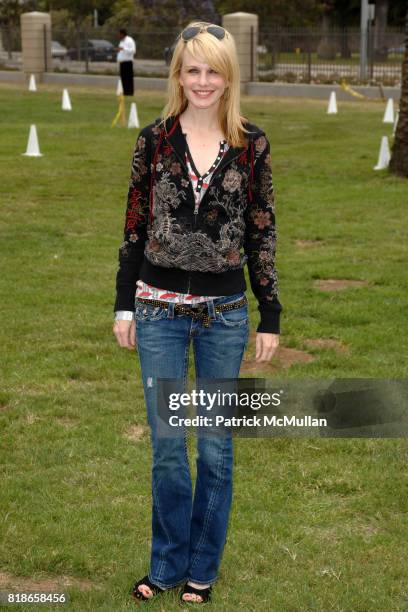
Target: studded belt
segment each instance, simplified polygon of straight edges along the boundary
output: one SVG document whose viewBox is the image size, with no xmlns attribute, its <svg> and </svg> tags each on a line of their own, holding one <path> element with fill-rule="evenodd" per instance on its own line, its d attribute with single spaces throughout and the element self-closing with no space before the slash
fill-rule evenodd
<svg viewBox="0 0 408 612">
<path fill-rule="evenodd" d="M 186 315 L 190 316 L 195 320 L 202 320 L 204 327 L 210 327 L 210 315 L 209 315 L 207 303 L 203 302 L 192 306 L 185 304 L 175 304 L 174 311 L 176 315 Z M 232 303 L 220 304 L 215 305 L 214 309 L 217 313 L 237 309 L 247 304 L 247 299 L 245 295 L 244 297 Z M 138 301 L 158 307 L 168 309 L 170 302 L 160 300 L 144 298 L 137 298 Z"/>
</svg>

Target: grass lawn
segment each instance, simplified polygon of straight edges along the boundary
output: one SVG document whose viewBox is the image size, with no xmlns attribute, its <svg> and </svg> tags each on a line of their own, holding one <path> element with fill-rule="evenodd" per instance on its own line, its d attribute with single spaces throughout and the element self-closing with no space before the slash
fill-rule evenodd
<svg viewBox="0 0 408 612">
<path fill-rule="evenodd" d="M 70 88 L 73 112 L 61 112 L 61 89 L 49 86 L 34 94 L 5 84 L 0 85 L 0 131 L 1 205 L 2 383 L 0 394 L 2 445 L 0 588 L 69 591 L 71 598 L 70 610 L 117 611 L 134 608 L 128 589 L 147 572 L 150 552 L 150 478 L 151 454 L 137 354 L 119 348 L 112 333 L 114 290 L 118 248 L 121 242 L 131 157 L 137 130 L 109 127 L 118 107 L 113 92 Z M 246 97 L 243 101 L 243 113 L 265 129 L 271 141 L 279 243 L 277 261 L 283 307 L 281 347 L 313 356 L 286 369 L 282 360 L 258 370 L 259 377 L 327 378 L 356 377 L 403 378 L 407 376 L 407 180 L 374 170 L 382 134 L 391 136 L 392 127 L 382 124 L 384 105 L 372 103 L 339 103 L 339 115 L 327 115 L 325 101 Z M 345 439 L 281 439 L 235 439 L 234 498 L 228 538 L 213 601 L 215 610 L 334 611 L 361 612 L 407 610 L 407 444 L 405 440 Z M 151 122 L 162 110 L 164 95 L 141 92 L 136 95 L 141 126 Z M 31 122 L 37 125 L 43 158 L 23 158 Z M 330 292 L 314 284 L 327 279 L 359 280 L 363 285 Z M 151 610 L 178 610 L 177 592 L 170 592 L 148 604 Z M 258 322 L 255 300 L 249 290 L 252 330 Z M 195 439 L 191 437 L 189 449 L 194 472 Z"/>
</svg>

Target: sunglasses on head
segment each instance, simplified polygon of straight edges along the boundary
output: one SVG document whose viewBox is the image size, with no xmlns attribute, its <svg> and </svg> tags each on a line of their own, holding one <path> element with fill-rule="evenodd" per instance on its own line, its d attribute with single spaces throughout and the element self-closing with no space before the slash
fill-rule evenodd
<svg viewBox="0 0 408 612">
<path fill-rule="evenodd" d="M 214 25 L 210 25 L 206 26 L 191 26 L 182 31 L 180 35 L 183 41 L 186 42 L 190 40 L 195 37 L 199 33 L 205 31 L 217 38 L 218 40 L 222 40 L 225 37 L 226 33 L 225 29 L 220 26 Z"/>
</svg>

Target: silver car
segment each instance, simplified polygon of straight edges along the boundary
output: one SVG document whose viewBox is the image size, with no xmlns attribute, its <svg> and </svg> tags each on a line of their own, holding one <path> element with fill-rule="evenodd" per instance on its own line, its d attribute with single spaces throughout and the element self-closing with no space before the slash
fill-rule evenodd
<svg viewBox="0 0 408 612">
<path fill-rule="evenodd" d="M 62 45 L 57 41 L 52 41 L 51 44 L 51 54 L 53 58 L 58 59 L 65 60 L 67 56 L 67 48 Z"/>
</svg>

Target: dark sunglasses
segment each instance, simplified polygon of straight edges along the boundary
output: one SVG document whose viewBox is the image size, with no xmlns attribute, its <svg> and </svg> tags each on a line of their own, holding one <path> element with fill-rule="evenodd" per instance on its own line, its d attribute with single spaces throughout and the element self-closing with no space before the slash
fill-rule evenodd
<svg viewBox="0 0 408 612">
<path fill-rule="evenodd" d="M 214 25 L 207 26 L 194 26 L 188 27 L 184 30 L 182 32 L 179 36 L 181 36 L 182 40 L 186 42 L 190 40 L 195 37 L 199 33 L 205 31 L 209 33 L 215 37 L 219 40 L 221 40 L 225 37 L 226 33 L 225 29 L 220 26 Z"/>
</svg>

